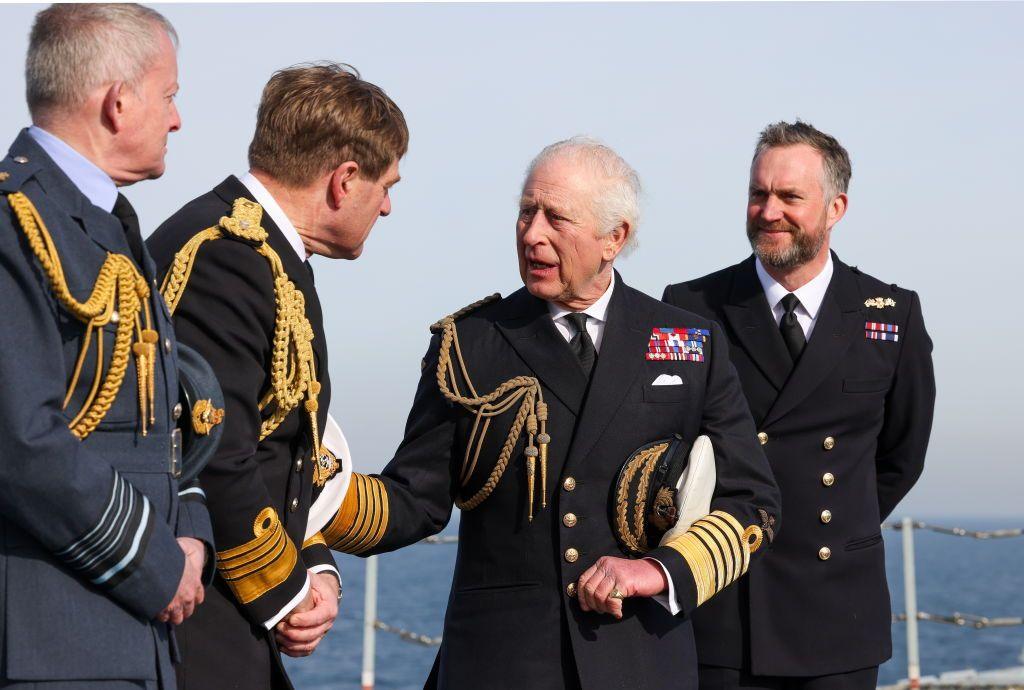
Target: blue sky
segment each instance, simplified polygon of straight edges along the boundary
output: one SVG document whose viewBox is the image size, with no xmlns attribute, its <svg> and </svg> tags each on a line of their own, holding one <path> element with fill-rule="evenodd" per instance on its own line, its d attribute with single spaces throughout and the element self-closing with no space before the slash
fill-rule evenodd
<svg viewBox="0 0 1024 690">
<path fill-rule="evenodd" d="M 362 258 L 355 262 L 314 261 L 331 346 L 332 411 L 347 431 L 359 471 L 375 471 L 386 463 L 401 437 L 432 321 L 486 294 L 520 287 L 514 254 L 515 206 L 524 168 L 540 147 L 579 132 L 600 138 L 618 150 L 640 173 L 645 190 L 639 249 L 618 266 L 627 282 L 658 297 L 665 284 L 699 276 L 740 260 L 750 252 L 742 229 L 748 166 L 756 135 L 767 122 L 800 117 L 839 137 L 854 160 L 849 212 L 833 233 L 833 246 L 844 260 L 881 279 L 918 290 L 933 341 L 939 397 L 926 474 L 896 514 L 1023 518 L 1024 466 L 1018 444 L 1021 318 L 1016 296 L 1022 246 L 1019 201 L 1024 139 L 1022 4 L 957 3 L 610 4 L 156 5 L 179 29 L 182 131 L 171 137 L 166 176 L 128 189 L 147 234 L 166 216 L 231 173 L 242 173 L 261 88 L 274 69 L 319 58 L 348 62 L 390 93 L 406 114 L 413 135 L 390 217 L 379 222 Z M 5 39 L 0 45 L 0 64 L 7 66 L 0 129 L 10 141 L 27 120 L 21 75 L 29 26 L 38 5 L 0 6 Z"/>
</svg>

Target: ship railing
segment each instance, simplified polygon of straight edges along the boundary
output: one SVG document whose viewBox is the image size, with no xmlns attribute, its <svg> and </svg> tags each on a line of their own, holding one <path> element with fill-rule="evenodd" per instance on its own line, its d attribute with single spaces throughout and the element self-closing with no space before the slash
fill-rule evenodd
<svg viewBox="0 0 1024 690">
<path fill-rule="evenodd" d="M 882 528 L 901 532 L 905 612 L 893 614 L 893 622 L 906 622 L 907 650 L 907 677 L 909 690 L 917 690 L 920 686 L 920 665 L 917 623 L 923 621 L 946 624 L 975 629 L 1024 625 L 1024 617 L 989 617 L 957 612 L 948 615 L 934 614 L 918 610 L 917 603 L 914 540 L 914 530 L 925 530 L 947 535 L 984 540 L 994 540 L 1024 536 L 1024 528 L 989 530 L 985 531 L 935 525 L 905 517 L 899 522 L 883 523 Z M 389 633 L 406 642 L 427 646 L 438 646 L 443 638 L 423 634 L 386 623 L 377 618 L 378 577 L 379 564 L 377 555 L 366 558 L 362 683 L 363 690 L 373 690 L 375 683 L 375 656 L 377 631 Z M 422 544 L 441 545 L 458 543 L 458 536 L 433 536 L 422 540 Z"/>
<path fill-rule="evenodd" d="M 978 629 L 990 627 L 1024 625 L 1024 619 L 1007 617 L 991 618 L 969 614 L 954 613 L 950 615 L 940 615 L 919 611 L 917 605 L 914 530 L 925 530 L 952 536 L 989 540 L 1020 537 L 1024 534 L 1024 529 L 1006 529 L 983 531 L 934 525 L 904 517 L 899 523 L 884 523 L 881 527 L 902 532 L 902 549 L 905 613 L 894 615 L 894 620 L 906 621 L 907 661 L 907 682 L 910 690 L 919 690 L 921 675 L 917 621 L 926 621 L 972 627 Z"/>
</svg>

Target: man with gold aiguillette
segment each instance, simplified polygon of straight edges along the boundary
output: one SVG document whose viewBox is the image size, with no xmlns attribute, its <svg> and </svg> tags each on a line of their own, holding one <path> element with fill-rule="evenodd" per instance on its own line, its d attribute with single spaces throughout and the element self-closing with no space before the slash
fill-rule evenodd
<svg viewBox="0 0 1024 690">
<path fill-rule="evenodd" d="M 118 188 L 162 176 L 168 135 L 181 126 L 173 95 L 177 92 L 176 33 L 169 22 L 155 10 L 132 4 L 58 4 L 38 12 L 30 36 L 25 76 L 32 126 L 21 132 L 0 164 L 0 293 L 4 301 L 4 325 L 0 330 L 0 602 L 0 686 L 6 690 L 167 690 L 173 686 L 173 628 L 201 605 L 213 550 L 211 529 L 200 486 L 182 481 L 182 423 L 189 423 L 179 399 L 179 379 L 186 379 L 184 358 L 155 285 L 155 267 L 142 242 L 138 218 Z M 189 392 L 203 393 L 201 380 Z"/>
<path fill-rule="evenodd" d="M 354 474 L 343 503 L 321 533 L 332 548 L 363 555 L 394 550 L 443 529 L 455 505 L 461 508 L 458 555 L 440 649 L 427 686 L 446 689 L 697 688 L 697 665 L 689 613 L 748 570 L 752 553 L 771 538 L 780 499 L 717 323 L 658 301 L 626 285 L 612 267 L 617 256 L 636 239 L 639 186 L 637 174 L 611 149 L 586 138 L 549 145 L 532 163 L 522 190 L 517 226 L 518 263 L 525 286 L 508 297 L 485 299 L 436 323 L 402 445 L 379 477 Z M 715 452 L 701 511 L 682 520 L 694 503 L 676 499 L 687 494 L 710 446 Z"/>
<path fill-rule="evenodd" d="M 322 538 L 304 539 L 311 500 L 338 469 L 337 460 L 320 449 L 330 400 L 326 339 L 309 256 L 356 259 L 377 217 L 390 214 L 389 188 L 398 181 L 398 164 L 407 147 L 408 133 L 401 111 L 380 89 L 341 65 L 324 64 L 283 69 L 272 77 L 264 91 L 249 152 L 250 171 L 240 178 L 230 177 L 177 212 L 148 241 L 164 275 L 163 290 L 180 338 L 207 358 L 221 381 L 227 403 L 223 444 L 202 475 L 218 547 L 216 576 L 202 614 L 181 629 L 180 689 L 290 688 L 278 651 L 295 657 L 310 654 L 331 626 L 339 608 L 340 576 Z"/>
</svg>

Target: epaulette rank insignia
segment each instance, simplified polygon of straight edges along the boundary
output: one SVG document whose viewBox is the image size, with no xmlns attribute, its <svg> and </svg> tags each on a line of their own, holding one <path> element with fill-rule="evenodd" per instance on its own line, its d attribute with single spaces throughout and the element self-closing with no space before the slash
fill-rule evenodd
<svg viewBox="0 0 1024 690">
<path fill-rule="evenodd" d="M 890 297 L 876 297 L 865 300 L 864 305 L 867 308 L 873 308 L 882 309 L 888 307 L 895 307 L 896 303 L 894 299 Z"/>
<path fill-rule="evenodd" d="M 699 328 L 653 328 L 648 344 L 646 359 L 650 361 L 683 361 L 704 362 L 704 345 L 710 338 L 710 330 Z"/>
</svg>

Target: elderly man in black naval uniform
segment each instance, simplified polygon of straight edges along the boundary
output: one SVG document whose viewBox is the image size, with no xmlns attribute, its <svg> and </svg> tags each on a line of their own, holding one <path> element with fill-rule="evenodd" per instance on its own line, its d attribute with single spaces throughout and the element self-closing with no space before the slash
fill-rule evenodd
<svg viewBox="0 0 1024 690">
<path fill-rule="evenodd" d="M 880 525 L 921 475 L 931 426 L 935 393 L 930 339 L 925 329 L 917 293 L 880 281 L 844 264 L 830 249 L 831 231 L 846 211 L 851 164 L 842 145 L 805 122 L 769 125 L 761 134 L 751 166 L 746 231 L 755 255 L 740 263 L 696 280 L 666 287 L 664 301 L 723 322 L 731 343 L 730 352 L 782 494 L 788 524 L 752 577 L 729 588 L 694 616 L 702 690 L 749 688 L 816 690 L 875 688 L 879 664 L 891 656 L 890 609 Z"/>
<path fill-rule="evenodd" d="M 402 444 L 380 476 L 354 474 L 341 508 L 322 532 L 327 543 L 338 550 L 364 555 L 394 550 L 443 529 L 455 505 L 461 508 L 459 549 L 440 650 L 426 687 L 447 689 L 696 688 L 697 676 L 689 614 L 716 591 L 745 573 L 753 546 L 742 538 L 777 520 L 779 498 L 717 323 L 669 306 L 630 288 L 612 268 L 617 256 L 636 238 L 639 182 L 635 172 L 613 150 L 588 139 L 572 139 L 548 146 L 532 163 L 522 190 L 516 231 L 520 272 L 525 286 L 504 299 L 487 299 L 436 323 Z M 707 433 L 714 446 L 718 482 L 708 511 L 688 530 L 632 560 L 617 540 L 611 498 L 619 469 L 635 449 L 676 434 L 690 440 Z M 659 336 L 688 333 L 695 347 L 664 356 Z"/>
<path fill-rule="evenodd" d="M 179 485 L 175 478 L 180 458 L 178 352 L 168 314 L 155 286 L 155 265 L 143 246 L 137 216 L 118 188 L 162 175 L 168 134 L 181 126 L 173 98 L 178 88 L 174 29 L 161 14 L 139 5 L 54 5 L 38 14 L 31 32 L 26 69 L 27 95 L 33 125 L 18 135 L 0 166 L 0 293 L 4 300 L 4 326 L 0 331 L 0 656 L 0 687 L 7 689 L 132 690 L 174 687 L 172 625 L 181 623 L 203 599 L 202 570 L 213 543 L 200 487 Z"/>
<path fill-rule="evenodd" d="M 339 467 L 320 452 L 331 393 L 323 318 L 308 256 L 356 259 L 377 219 L 391 213 L 390 188 L 399 181 L 398 164 L 408 145 L 408 132 L 402 112 L 380 88 L 362 79 L 348 67 L 326 63 L 280 70 L 265 86 L 249 153 L 250 171 L 239 177 L 231 176 L 175 213 L 148 240 L 164 278 L 163 288 L 180 338 L 208 359 L 224 388 L 226 419 L 222 444 L 202 475 L 218 547 L 217 574 L 201 614 L 182 627 L 179 684 L 181 690 L 290 688 L 279 652 L 294 656 L 310 655 L 331 626 L 339 608 L 340 576 L 322 539 L 305 539 L 308 512 L 314 496 Z"/>
</svg>

